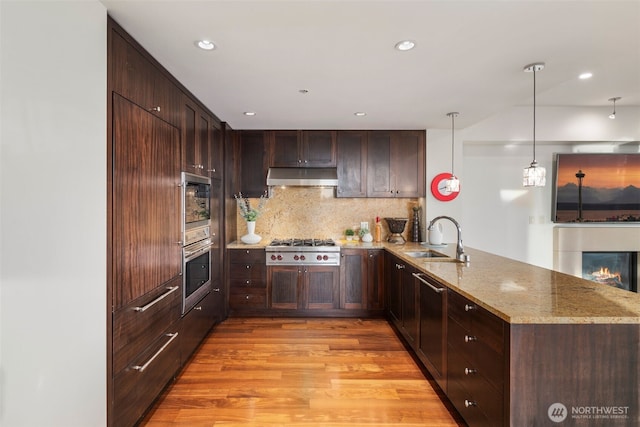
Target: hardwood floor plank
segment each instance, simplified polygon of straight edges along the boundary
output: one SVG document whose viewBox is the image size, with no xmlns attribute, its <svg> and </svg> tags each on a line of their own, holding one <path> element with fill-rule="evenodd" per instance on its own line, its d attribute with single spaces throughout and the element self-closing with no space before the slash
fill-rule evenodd
<svg viewBox="0 0 640 427">
<path fill-rule="evenodd" d="M 216 327 L 203 343 L 174 383 L 168 387 L 141 424 L 149 427 L 172 426 L 224 426 L 301 427 L 318 426 L 337 427 L 406 426 L 458 427 L 464 425 L 455 412 L 451 413 L 430 380 L 426 378 L 386 321 L 381 319 L 319 319 L 231 318 Z"/>
</svg>

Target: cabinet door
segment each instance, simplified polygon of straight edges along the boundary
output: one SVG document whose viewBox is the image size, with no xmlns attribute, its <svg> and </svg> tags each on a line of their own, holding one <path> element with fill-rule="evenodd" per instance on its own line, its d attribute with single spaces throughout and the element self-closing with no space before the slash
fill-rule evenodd
<svg viewBox="0 0 640 427">
<path fill-rule="evenodd" d="M 217 319 L 215 313 L 216 293 L 209 293 L 199 302 L 181 319 L 180 336 L 181 358 L 181 363 L 183 366 L 214 324 Z"/>
<path fill-rule="evenodd" d="M 301 153 L 303 162 L 303 166 L 312 167 L 336 167 L 336 131 L 325 130 L 302 131 L 302 149 Z"/>
<path fill-rule="evenodd" d="M 301 138 L 300 131 L 294 130 L 279 130 L 275 131 L 267 131 L 271 139 L 271 153 L 269 166 L 274 167 L 296 167 L 303 166 L 303 160 L 300 151 L 300 140 Z"/>
<path fill-rule="evenodd" d="M 209 175 L 212 179 L 218 179 L 222 180 L 223 176 L 223 149 L 222 140 L 223 136 L 221 126 L 216 120 L 212 119 L 210 142 L 209 163 L 210 167 L 208 171 Z"/>
<path fill-rule="evenodd" d="M 268 268 L 268 282 L 267 286 L 269 291 L 270 301 L 270 308 L 283 309 L 297 309 L 299 304 L 301 287 L 301 283 L 300 276 L 302 272 L 298 266 L 278 266 Z"/>
<path fill-rule="evenodd" d="M 241 131 L 239 139 L 240 153 L 240 174 L 239 191 L 246 197 L 256 198 L 262 196 L 267 191 L 266 180 L 269 165 L 268 161 L 269 157 L 268 143 L 264 131 Z"/>
<path fill-rule="evenodd" d="M 384 250 L 368 250 L 367 275 L 367 309 L 372 310 L 384 310 L 385 306 L 384 277 Z"/>
<path fill-rule="evenodd" d="M 367 251 L 356 249 L 341 249 L 341 263 L 340 267 L 341 275 L 340 302 L 340 308 L 345 309 L 365 309 L 367 304 Z"/>
<path fill-rule="evenodd" d="M 401 298 L 402 328 L 409 342 L 413 345 L 417 344 L 418 327 L 417 308 L 417 292 L 418 290 L 416 280 L 411 274 L 416 271 L 411 267 L 407 266 L 402 269 L 401 278 Z"/>
<path fill-rule="evenodd" d="M 201 175 L 208 176 L 210 168 L 210 148 L 211 124 L 212 118 L 197 106 L 185 97 L 183 108 L 183 129 L 182 166 L 185 171 Z"/>
<path fill-rule="evenodd" d="M 425 166 L 425 149 L 424 132 L 420 131 L 398 131 L 393 133 L 391 148 L 392 187 L 395 197 L 425 197 L 425 176 L 424 172 Z"/>
<path fill-rule="evenodd" d="M 367 152 L 367 197 L 394 197 L 391 179 L 392 175 L 391 166 L 391 132 L 383 131 L 372 131 L 368 133 Z"/>
<path fill-rule="evenodd" d="M 112 32 L 113 37 L 111 38 L 112 48 L 111 72 L 113 77 L 113 89 L 116 93 L 140 106 L 145 110 L 152 109 L 154 84 L 153 67 L 146 58 L 119 34 L 113 31 Z"/>
<path fill-rule="evenodd" d="M 339 268 L 330 266 L 311 266 L 305 267 L 303 288 L 305 291 L 303 300 L 301 303 L 301 308 L 316 309 L 331 309 L 338 308 L 339 304 Z"/>
<path fill-rule="evenodd" d="M 337 165 L 338 185 L 336 193 L 337 197 L 366 197 L 367 193 L 367 139 L 365 131 L 339 131 L 337 134 Z"/>
<path fill-rule="evenodd" d="M 143 109 L 119 96 L 114 94 L 113 107 L 114 169 L 113 176 L 113 235 L 114 307 L 119 308 L 174 278 L 181 273 L 180 218 L 180 139 L 177 129 Z"/>
<path fill-rule="evenodd" d="M 390 316 L 396 325 L 400 325 L 401 315 L 402 317 L 401 308 L 401 298 L 400 271 L 403 265 L 400 263 L 398 258 L 389 254 L 385 254 L 385 285 L 388 296 L 388 304 Z"/>
<path fill-rule="evenodd" d="M 445 381 L 446 377 L 445 373 L 446 349 L 446 320 L 445 316 L 446 296 L 447 295 L 446 288 L 440 284 L 430 279 L 426 278 L 422 274 L 421 279 L 426 281 L 419 284 L 420 316 L 420 329 L 419 350 L 427 361 L 427 368 L 434 378 L 444 390 L 446 390 Z"/>
</svg>

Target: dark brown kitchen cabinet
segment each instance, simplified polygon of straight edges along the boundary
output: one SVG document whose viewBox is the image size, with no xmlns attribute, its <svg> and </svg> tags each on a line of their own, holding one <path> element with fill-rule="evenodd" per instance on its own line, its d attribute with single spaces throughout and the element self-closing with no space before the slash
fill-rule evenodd
<svg viewBox="0 0 640 427">
<path fill-rule="evenodd" d="M 208 294 L 199 302 L 181 319 L 180 332 L 180 344 L 181 364 L 184 365 L 214 324 L 220 320 L 216 314 L 219 303 L 217 300 L 220 294 L 219 282 L 214 282 L 212 291 Z"/>
<path fill-rule="evenodd" d="M 368 135 L 367 150 L 367 197 L 424 197 L 425 193 L 425 131 L 370 131 Z"/>
<path fill-rule="evenodd" d="M 222 124 L 212 118 L 210 141 L 210 156 L 209 163 L 210 167 L 208 176 L 214 179 L 222 180 L 224 177 L 224 160 L 223 137 Z"/>
<path fill-rule="evenodd" d="M 414 267 L 406 263 L 399 258 L 389 254 L 385 254 L 385 289 L 388 294 L 388 300 L 389 312 L 391 320 L 412 347 L 416 345 L 418 341 L 418 328 L 419 324 L 418 315 L 418 293 L 417 280 L 412 274 L 417 272 Z"/>
<path fill-rule="evenodd" d="M 371 315 L 384 310 L 384 258 L 382 249 L 348 249 L 342 248 L 341 253 L 340 278 L 340 308 L 350 310 L 367 310 Z"/>
<path fill-rule="evenodd" d="M 267 284 L 270 308 L 274 309 L 295 310 L 307 310 L 336 309 L 339 305 L 339 268 L 332 266 L 269 266 Z"/>
<path fill-rule="evenodd" d="M 123 35 L 113 31 L 110 40 L 110 59 L 109 63 L 111 76 L 112 90 L 154 115 L 176 126 L 180 126 L 180 113 L 181 91 L 164 74 L 147 59 L 144 53 L 139 50 L 125 39 Z"/>
<path fill-rule="evenodd" d="M 337 157 L 336 161 L 337 167 L 338 185 L 336 191 L 336 197 L 367 197 L 367 131 L 338 131 L 336 142 Z"/>
<path fill-rule="evenodd" d="M 274 131 L 267 131 L 270 141 L 271 147 L 271 152 L 269 166 L 274 167 L 336 167 L 336 131 L 330 130 L 276 130 Z"/>
<path fill-rule="evenodd" d="M 180 275 L 182 260 L 181 256 L 180 195 L 180 139 L 178 129 L 115 93 L 113 99 L 113 281 L 113 304 L 116 309 L 124 306 Z"/>
<path fill-rule="evenodd" d="M 504 415 L 505 377 L 505 353 L 505 330 L 508 330 L 504 321 L 466 298 L 451 290 L 448 290 L 447 349 L 447 394 L 450 400 L 470 426 L 504 426 L 506 421 Z"/>
<path fill-rule="evenodd" d="M 265 251 L 262 249 L 229 249 L 228 252 L 230 290 L 229 303 L 231 311 L 235 313 L 246 313 L 258 310 L 265 310 L 267 307 L 267 285 Z"/>
<path fill-rule="evenodd" d="M 259 131 L 238 131 L 237 141 L 239 161 L 239 178 L 234 194 L 240 192 L 246 197 L 255 198 L 259 197 L 267 192 L 266 178 L 269 165 L 269 142 L 265 135 L 266 131 L 257 130 Z"/>
<path fill-rule="evenodd" d="M 418 356 L 441 388 L 446 392 L 446 353 L 447 345 L 446 324 L 447 288 L 436 280 L 427 276 L 423 273 L 415 273 L 419 283 L 419 342 L 416 351 Z"/>
<path fill-rule="evenodd" d="M 208 113 L 204 111 L 185 95 L 183 101 L 182 148 L 182 167 L 184 171 L 204 176 L 210 176 L 214 171 L 211 165 L 211 153 L 213 146 L 212 140 L 213 134 L 213 119 Z"/>
</svg>

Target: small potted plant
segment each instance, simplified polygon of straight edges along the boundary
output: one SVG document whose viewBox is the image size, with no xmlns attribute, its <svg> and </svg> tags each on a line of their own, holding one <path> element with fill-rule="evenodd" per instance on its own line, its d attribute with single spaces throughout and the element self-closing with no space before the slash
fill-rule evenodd
<svg viewBox="0 0 640 427">
<path fill-rule="evenodd" d="M 359 231 L 359 235 L 362 242 L 366 242 L 366 243 L 374 241 L 373 240 L 373 238 L 370 232 L 367 228 L 361 228 Z"/>
<path fill-rule="evenodd" d="M 349 241 L 353 240 L 355 233 L 353 229 L 349 228 L 345 230 L 345 236 L 347 241 Z"/>
</svg>

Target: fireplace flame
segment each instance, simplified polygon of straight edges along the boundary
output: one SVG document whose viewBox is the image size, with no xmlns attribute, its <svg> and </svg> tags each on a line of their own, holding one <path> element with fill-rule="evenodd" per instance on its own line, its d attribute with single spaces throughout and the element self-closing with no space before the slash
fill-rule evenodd
<svg viewBox="0 0 640 427">
<path fill-rule="evenodd" d="M 617 280 L 621 281 L 621 275 L 619 272 L 611 273 L 608 267 L 601 267 L 598 271 L 594 271 L 592 274 L 596 280 L 601 281 L 613 279 L 617 279 Z"/>
</svg>

